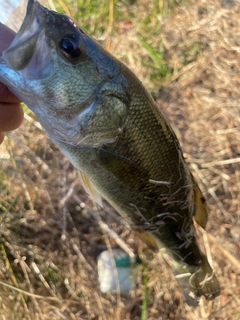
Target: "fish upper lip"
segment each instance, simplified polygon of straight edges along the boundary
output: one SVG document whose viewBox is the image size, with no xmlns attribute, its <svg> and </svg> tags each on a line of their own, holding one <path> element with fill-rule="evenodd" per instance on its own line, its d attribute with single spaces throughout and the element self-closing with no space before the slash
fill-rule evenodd
<svg viewBox="0 0 240 320">
<path fill-rule="evenodd" d="M 35 11 L 38 10 L 41 12 L 45 12 L 46 15 L 48 15 L 48 12 L 49 10 L 43 6 L 37 1 L 39 0 L 28 0 L 27 9 L 27 11 L 26 15 L 31 14 L 31 15 L 35 15 Z"/>
</svg>

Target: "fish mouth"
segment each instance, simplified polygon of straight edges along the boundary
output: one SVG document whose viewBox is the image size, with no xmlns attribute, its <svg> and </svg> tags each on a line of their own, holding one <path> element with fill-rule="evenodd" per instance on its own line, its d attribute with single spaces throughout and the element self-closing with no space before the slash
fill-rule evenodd
<svg viewBox="0 0 240 320">
<path fill-rule="evenodd" d="M 41 34 L 44 30 L 44 26 L 49 15 L 49 10 L 41 5 L 35 0 L 29 0 L 27 7 L 26 15 L 22 25 L 16 36 L 10 45 L 9 48 L 4 51 L 2 55 L 7 65 L 12 69 L 16 71 L 24 69 L 30 61 L 35 51 L 37 43 L 39 39 Z"/>
</svg>

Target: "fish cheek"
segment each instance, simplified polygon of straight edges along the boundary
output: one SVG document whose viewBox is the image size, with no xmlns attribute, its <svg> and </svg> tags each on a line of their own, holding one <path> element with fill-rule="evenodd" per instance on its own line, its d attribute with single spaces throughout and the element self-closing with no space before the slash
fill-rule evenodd
<svg viewBox="0 0 240 320">
<path fill-rule="evenodd" d="M 100 145 L 106 143 L 113 143 L 120 136 L 126 121 L 128 113 L 127 107 L 125 103 L 121 101 L 118 97 L 108 96 L 103 95 L 96 103 L 95 107 L 91 110 L 88 116 L 88 121 L 81 124 L 81 129 L 84 131 L 85 135 L 89 137 L 87 141 L 95 145 Z"/>
<path fill-rule="evenodd" d="M 103 76 L 98 74 L 94 64 L 89 60 L 84 61 L 84 63 L 74 64 L 68 63 L 63 59 L 61 58 L 56 60 L 49 76 L 42 80 L 42 85 L 43 95 L 46 99 L 48 101 L 52 102 L 57 110 L 66 110 L 66 113 L 69 113 L 75 116 L 77 112 L 84 111 L 87 101 L 91 100 L 97 93 L 98 86 L 100 85 L 103 80 Z M 82 104 L 85 107 L 81 107 Z"/>
</svg>

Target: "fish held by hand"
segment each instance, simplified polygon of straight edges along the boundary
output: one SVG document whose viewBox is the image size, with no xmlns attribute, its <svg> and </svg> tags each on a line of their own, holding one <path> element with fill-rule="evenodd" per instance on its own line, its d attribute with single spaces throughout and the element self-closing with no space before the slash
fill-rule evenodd
<svg viewBox="0 0 240 320">
<path fill-rule="evenodd" d="M 185 162 L 178 140 L 164 115 L 138 79 L 127 67 L 103 48 L 75 23 L 70 17 L 47 9 L 34 0 L 29 0 L 25 19 L 16 37 L 0 59 L 0 80 L 35 113 L 47 134 L 69 159 L 81 173 L 82 181 L 97 202 L 101 204 L 101 197 L 105 198 L 123 217 L 146 243 L 157 248 L 164 244 L 174 261 L 173 270 L 187 302 L 195 306 L 199 297 L 204 295 L 209 301 L 220 294 L 220 287 L 216 277 L 204 254 L 200 251 L 196 239 L 193 218 L 204 228 L 207 221 L 207 212 L 204 198 Z"/>
</svg>

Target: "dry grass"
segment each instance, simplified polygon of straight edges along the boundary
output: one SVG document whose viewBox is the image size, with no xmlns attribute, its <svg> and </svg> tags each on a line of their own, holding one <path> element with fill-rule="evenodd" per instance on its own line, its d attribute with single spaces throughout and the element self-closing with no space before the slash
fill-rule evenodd
<svg viewBox="0 0 240 320">
<path fill-rule="evenodd" d="M 1 147 L 0 215 L 0 287 L 0 319 L 38 319 L 43 320 L 54 319 L 141 319 L 142 307 L 147 304 L 147 319 L 161 319 L 192 320 L 198 319 L 233 320 L 240 319 L 240 125 L 239 103 L 240 99 L 240 1 L 198 0 L 176 9 L 169 19 L 159 17 L 159 27 L 172 75 L 163 80 L 159 90 L 160 78 L 156 77 L 150 82 L 147 73 L 150 69 L 141 63 L 148 58 L 137 35 L 140 27 L 135 23 L 118 25 L 118 36 L 111 39 L 110 45 L 111 51 L 124 60 L 146 84 L 150 90 L 154 90 L 159 104 L 170 120 L 180 140 L 189 166 L 206 195 L 209 207 L 209 221 L 206 233 L 199 230 L 201 241 L 218 276 L 222 289 L 221 296 L 212 302 L 200 301 L 199 308 L 190 308 L 184 303 L 169 266 L 169 260 L 165 253 L 154 254 L 139 241 L 124 223 L 106 203 L 103 211 L 95 206 L 82 189 L 76 171 L 37 127 L 27 119 L 17 132 L 12 133 Z M 100 293 L 97 280 L 96 265 L 96 256 L 110 244 L 114 247 L 117 243 L 108 234 L 101 232 L 101 221 L 105 222 L 115 231 L 128 247 L 135 251 L 143 262 L 135 268 L 136 287 L 128 297 Z M 136 1 L 131 10 L 147 9 L 146 1 Z M 159 44 L 160 37 L 148 39 L 156 48 Z"/>
</svg>

